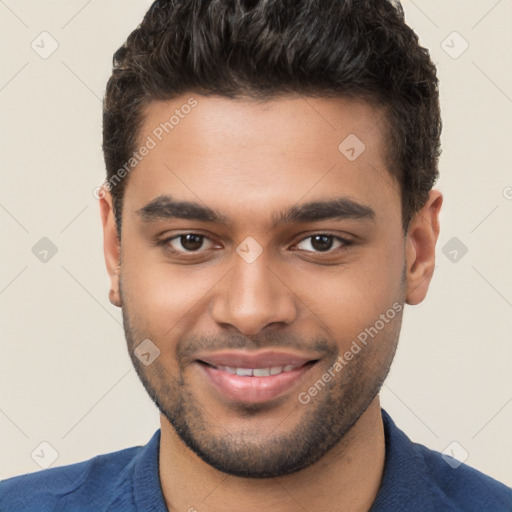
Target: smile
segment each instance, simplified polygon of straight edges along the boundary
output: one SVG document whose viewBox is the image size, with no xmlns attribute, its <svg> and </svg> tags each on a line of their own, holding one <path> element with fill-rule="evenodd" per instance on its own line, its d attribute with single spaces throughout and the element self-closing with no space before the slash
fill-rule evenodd
<svg viewBox="0 0 512 512">
<path fill-rule="evenodd" d="M 275 366 L 263 368 L 245 368 L 225 366 L 217 366 L 218 369 L 229 373 L 233 375 L 236 375 L 244 377 L 265 377 L 277 375 L 283 373 L 292 371 L 301 366 L 302 365 L 294 365 L 290 364 L 285 366 Z"/>
<path fill-rule="evenodd" d="M 267 350 L 255 353 L 244 351 L 221 352 L 199 355 L 195 365 L 204 384 L 216 395 L 225 400 L 247 403 L 261 403 L 271 401 L 292 392 L 299 384 L 312 367 L 318 362 L 318 358 L 312 357 L 302 354 L 287 353 Z"/>
</svg>

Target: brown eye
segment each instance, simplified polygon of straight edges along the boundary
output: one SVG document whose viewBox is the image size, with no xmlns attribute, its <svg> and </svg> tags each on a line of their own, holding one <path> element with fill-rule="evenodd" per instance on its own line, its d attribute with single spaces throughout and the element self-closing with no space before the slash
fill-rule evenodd
<svg viewBox="0 0 512 512">
<path fill-rule="evenodd" d="M 339 244 L 333 249 L 344 248 L 345 246 L 352 245 L 350 241 L 341 238 L 337 236 L 326 234 L 315 234 L 305 238 L 296 246 L 300 249 L 309 252 L 315 252 L 319 253 L 331 251 L 335 243 Z"/>
<path fill-rule="evenodd" d="M 311 238 L 311 245 L 315 250 L 322 251 L 326 251 L 332 248 L 333 242 L 333 237 L 325 235 L 316 235 Z"/>
<path fill-rule="evenodd" d="M 194 234 L 188 234 L 186 235 L 181 235 L 179 238 L 182 247 L 189 251 L 195 251 L 201 248 L 203 244 L 204 238 L 203 236 Z"/>
<path fill-rule="evenodd" d="M 209 238 L 204 235 L 193 233 L 187 233 L 172 237 L 162 241 L 161 244 L 166 246 L 174 252 L 183 254 L 197 252 L 203 249 L 207 249 L 212 247 L 205 247 L 205 242 L 208 242 L 213 245 L 213 242 Z"/>
</svg>

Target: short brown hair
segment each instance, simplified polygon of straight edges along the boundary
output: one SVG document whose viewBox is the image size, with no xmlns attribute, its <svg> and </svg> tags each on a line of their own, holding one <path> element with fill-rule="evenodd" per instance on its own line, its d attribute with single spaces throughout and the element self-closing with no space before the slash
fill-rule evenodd
<svg viewBox="0 0 512 512">
<path fill-rule="evenodd" d="M 401 4 L 390 0 L 157 0 L 152 4 L 141 23 L 114 54 L 112 75 L 108 81 L 103 113 L 103 148 L 107 172 L 107 180 L 110 184 L 135 151 L 144 109 L 153 100 L 168 100 L 187 92 L 233 98 L 248 97 L 265 100 L 290 92 L 319 97 L 353 97 L 370 100 L 386 111 L 389 171 L 401 184 L 403 226 L 405 231 L 412 217 L 425 203 L 429 192 L 438 178 L 441 126 L 438 84 L 435 67 L 426 49 L 420 46 L 417 35 L 406 25 Z M 117 229 L 120 238 L 122 203 L 126 178 L 111 186 Z"/>
</svg>

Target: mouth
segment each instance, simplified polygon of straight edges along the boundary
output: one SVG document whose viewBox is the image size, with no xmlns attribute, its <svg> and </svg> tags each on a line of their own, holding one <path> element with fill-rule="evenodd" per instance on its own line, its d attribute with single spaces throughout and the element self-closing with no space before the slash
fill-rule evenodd
<svg viewBox="0 0 512 512">
<path fill-rule="evenodd" d="M 295 370 L 295 369 L 300 368 L 300 365 L 296 365 L 290 364 L 283 366 L 274 366 L 262 368 L 249 368 L 225 366 L 220 365 L 218 366 L 211 365 L 207 363 L 203 363 L 211 368 L 215 368 L 219 370 L 224 371 L 230 374 L 239 376 L 244 377 L 265 377 L 277 375 Z"/>
<path fill-rule="evenodd" d="M 206 379 L 207 384 L 223 397 L 231 401 L 247 403 L 261 403 L 276 399 L 292 391 L 319 360 L 288 353 L 270 352 L 252 354 L 241 352 L 225 352 L 202 356 L 195 361 L 201 373 L 202 377 Z"/>
</svg>

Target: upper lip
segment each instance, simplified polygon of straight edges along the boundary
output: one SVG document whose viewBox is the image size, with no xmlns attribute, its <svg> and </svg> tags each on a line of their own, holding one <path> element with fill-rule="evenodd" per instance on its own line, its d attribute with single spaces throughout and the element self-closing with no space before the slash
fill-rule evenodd
<svg viewBox="0 0 512 512">
<path fill-rule="evenodd" d="M 242 351 L 221 351 L 213 353 L 201 354 L 196 358 L 199 361 L 215 366 L 225 366 L 239 368 L 247 368 L 249 369 L 274 367 L 290 365 L 301 366 L 307 363 L 319 359 L 314 357 L 305 357 L 292 352 L 274 351 L 266 351 L 252 352 Z"/>
</svg>

